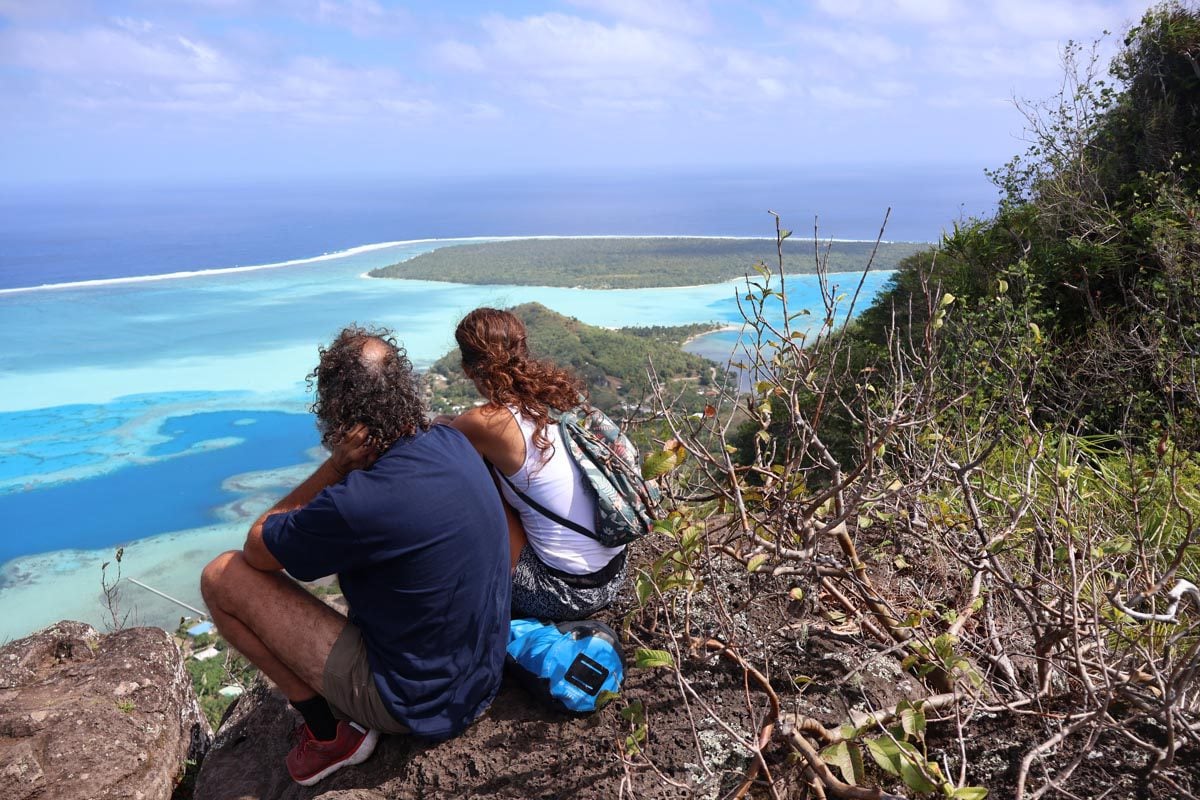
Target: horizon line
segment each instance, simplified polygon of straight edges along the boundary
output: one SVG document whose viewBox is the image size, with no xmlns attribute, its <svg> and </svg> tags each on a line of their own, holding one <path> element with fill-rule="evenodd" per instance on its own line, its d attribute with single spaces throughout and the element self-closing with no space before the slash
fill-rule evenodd
<svg viewBox="0 0 1200 800">
<path fill-rule="evenodd" d="M 104 286 L 227 275 L 315 263 L 406 245 L 444 242 L 484 242 L 571 239 L 700 239 L 773 241 L 775 236 L 696 235 L 692 234 L 609 234 L 557 235 L 541 234 L 536 235 L 478 236 L 421 238 L 366 244 L 313 256 L 255 265 L 210 268 L 143 275 L 102 278 L 25 286 L 0 288 L 0 296 L 43 291 L 95 288 Z M 877 241 L 881 244 L 909 243 L 918 244 L 934 244 L 930 242 L 876 239 L 837 238 L 831 237 L 817 240 L 823 242 L 860 243 Z"/>
</svg>

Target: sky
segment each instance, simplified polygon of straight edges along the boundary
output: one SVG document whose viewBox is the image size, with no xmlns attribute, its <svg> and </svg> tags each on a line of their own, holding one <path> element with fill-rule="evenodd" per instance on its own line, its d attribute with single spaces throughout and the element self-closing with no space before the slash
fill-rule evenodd
<svg viewBox="0 0 1200 800">
<path fill-rule="evenodd" d="M 869 167 L 891 165 L 997 167 L 1022 150 L 1025 119 L 1013 99 L 1043 100 L 1061 89 L 1064 42 L 1092 42 L 1106 30 L 1120 33 L 1141 16 L 1148 3 L 1125 0 L 762 0 L 564 0 L 560 2 L 393 2 L 358 0 L 0 0 L 0 181 L 19 183 L 81 179 L 213 178 L 414 173 L 436 175 L 622 170 Z M 1112 36 L 1100 49 L 1112 53 Z"/>
</svg>

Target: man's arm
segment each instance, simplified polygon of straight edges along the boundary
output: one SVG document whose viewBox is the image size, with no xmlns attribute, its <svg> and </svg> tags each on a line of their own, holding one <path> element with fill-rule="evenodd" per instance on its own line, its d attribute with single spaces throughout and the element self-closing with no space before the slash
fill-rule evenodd
<svg viewBox="0 0 1200 800">
<path fill-rule="evenodd" d="M 340 481 L 352 470 L 369 467 L 378 455 L 373 446 L 367 443 L 367 428 L 360 424 L 351 429 L 326 460 L 303 482 L 258 518 L 249 530 L 243 549 L 244 558 L 249 565 L 257 569 L 269 572 L 277 571 L 284 568 L 267 548 L 262 538 L 263 524 L 268 517 L 304 507 L 316 497 L 323 489 Z"/>
</svg>

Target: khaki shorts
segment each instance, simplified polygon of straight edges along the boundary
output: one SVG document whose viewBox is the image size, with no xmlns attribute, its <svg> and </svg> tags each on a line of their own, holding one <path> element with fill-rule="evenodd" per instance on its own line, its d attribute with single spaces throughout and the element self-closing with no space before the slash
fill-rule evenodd
<svg viewBox="0 0 1200 800">
<path fill-rule="evenodd" d="M 326 662 L 323 673 L 324 695 L 332 710 L 338 718 L 351 720 L 367 728 L 384 733 L 397 734 L 408 734 L 410 730 L 394 718 L 388 710 L 377 689 L 360 631 L 354 624 L 347 623 L 334 645 Z"/>
</svg>

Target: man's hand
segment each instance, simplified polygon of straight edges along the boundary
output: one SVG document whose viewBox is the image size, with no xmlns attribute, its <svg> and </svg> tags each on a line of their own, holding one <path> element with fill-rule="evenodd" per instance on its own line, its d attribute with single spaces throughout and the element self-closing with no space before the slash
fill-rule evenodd
<svg viewBox="0 0 1200 800">
<path fill-rule="evenodd" d="M 373 464 L 379 455 L 375 445 L 368 441 L 368 430 L 366 426 L 360 423 L 351 428 L 334 447 L 330 459 L 331 466 L 343 477 L 356 469 L 365 469 Z"/>
<path fill-rule="evenodd" d="M 374 445 L 368 441 L 368 430 L 365 425 L 359 424 L 351 428 L 334 447 L 331 456 L 309 477 L 259 518 L 250 529 L 243 550 L 245 560 L 250 566 L 263 571 L 277 571 L 283 567 L 268 550 L 262 539 L 263 524 L 269 516 L 279 513 L 285 513 L 305 506 L 324 489 L 338 482 L 354 469 L 364 469 L 374 463 L 379 454 Z"/>
</svg>

